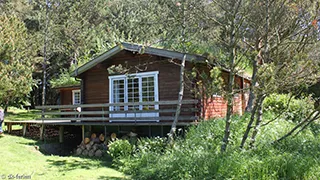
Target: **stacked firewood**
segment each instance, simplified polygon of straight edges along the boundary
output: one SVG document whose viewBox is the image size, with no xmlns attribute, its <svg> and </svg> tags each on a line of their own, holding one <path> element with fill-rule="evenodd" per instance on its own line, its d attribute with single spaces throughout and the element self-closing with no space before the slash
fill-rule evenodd
<svg viewBox="0 0 320 180">
<path fill-rule="evenodd" d="M 94 157 L 99 157 L 103 156 L 107 146 L 106 145 L 104 142 L 105 142 L 105 136 L 102 134 L 98 135 L 100 136 L 98 138 L 94 132 L 91 136 L 91 138 L 85 138 L 77 148 L 75 152 L 76 155 L 88 156 L 91 157 L 96 156 Z"/>
<path fill-rule="evenodd" d="M 76 155 L 80 156 L 99 157 L 103 156 L 107 149 L 108 149 L 108 145 L 112 142 L 118 140 L 116 133 L 112 133 L 111 135 L 106 137 L 102 134 L 98 135 L 100 136 L 98 138 L 94 132 L 92 135 L 91 133 L 91 138 L 87 137 L 82 141 L 80 145 L 78 145 L 76 150 L 75 153 Z M 122 136 L 121 139 L 124 139 L 133 141 L 137 141 L 137 134 L 132 132 L 131 132 L 126 135 Z"/>
</svg>

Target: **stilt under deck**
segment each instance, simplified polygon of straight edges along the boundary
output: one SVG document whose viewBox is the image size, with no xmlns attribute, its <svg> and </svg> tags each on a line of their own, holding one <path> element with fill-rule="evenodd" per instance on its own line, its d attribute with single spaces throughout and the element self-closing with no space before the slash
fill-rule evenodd
<svg viewBox="0 0 320 180">
<path fill-rule="evenodd" d="M 142 122 L 138 123 L 126 123 L 122 122 L 118 123 L 102 122 L 73 122 L 73 120 L 62 120 L 64 121 L 59 120 L 55 121 L 55 120 L 46 121 L 36 120 L 30 120 L 26 121 L 6 121 L 4 122 L 7 127 L 8 134 L 12 133 L 12 126 L 15 125 L 21 125 L 22 127 L 22 132 L 23 136 L 26 136 L 27 128 L 30 125 L 38 125 L 40 130 L 39 139 L 42 140 L 44 139 L 44 131 L 46 126 L 51 125 L 55 125 L 59 126 L 59 141 L 61 144 L 64 140 L 63 136 L 64 132 L 64 126 L 80 126 L 82 129 L 82 139 L 86 138 L 85 137 L 85 127 L 88 126 L 104 126 L 105 135 L 108 126 L 115 126 L 119 127 L 124 126 L 149 126 L 149 137 L 150 135 L 150 131 L 151 131 L 150 127 L 155 126 L 160 126 L 161 128 L 161 136 L 163 136 L 163 127 L 166 126 L 171 126 L 172 123 L 168 122 L 146 123 Z M 177 126 L 187 126 L 196 124 L 196 122 L 178 122 Z"/>
</svg>

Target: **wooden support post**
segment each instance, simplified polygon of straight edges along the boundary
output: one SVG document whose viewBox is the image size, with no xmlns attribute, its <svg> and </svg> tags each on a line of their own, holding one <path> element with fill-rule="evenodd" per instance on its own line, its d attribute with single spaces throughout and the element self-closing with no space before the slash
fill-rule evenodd
<svg viewBox="0 0 320 180">
<path fill-rule="evenodd" d="M 163 125 L 161 125 L 161 137 L 163 137 Z"/>
<path fill-rule="evenodd" d="M 61 125 L 59 128 L 59 143 L 63 143 L 63 142 L 64 138 L 63 140 L 64 132 L 64 126 Z"/>
<path fill-rule="evenodd" d="M 40 128 L 40 140 L 44 140 L 44 134 L 45 126 L 43 123 Z"/>
<path fill-rule="evenodd" d="M 23 124 L 23 130 L 22 128 L 23 132 L 23 136 L 26 136 L 27 124 L 25 124 L 27 123 Z"/>
<path fill-rule="evenodd" d="M 12 125 L 11 123 L 6 123 L 7 125 L 7 131 L 9 135 L 11 133 L 11 129 Z"/>
<path fill-rule="evenodd" d="M 149 137 L 151 137 L 151 126 L 149 124 Z"/>
<path fill-rule="evenodd" d="M 82 125 L 82 138 L 83 142 L 84 140 L 85 136 L 84 138 L 85 134 L 85 127 L 86 126 Z"/>
<path fill-rule="evenodd" d="M 108 127 L 104 126 L 104 136 L 107 137 L 107 128 Z"/>
<path fill-rule="evenodd" d="M 120 126 L 118 124 L 118 131 L 117 135 L 119 136 L 120 132 Z"/>
</svg>

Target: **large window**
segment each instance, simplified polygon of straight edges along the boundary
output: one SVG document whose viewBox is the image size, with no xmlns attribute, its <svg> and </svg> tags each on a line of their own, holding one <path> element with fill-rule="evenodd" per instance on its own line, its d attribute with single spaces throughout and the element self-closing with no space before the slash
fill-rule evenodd
<svg viewBox="0 0 320 180">
<path fill-rule="evenodd" d="M 151 102 L 158 101 L 158 71 L 154 72 L 148 72 L 140 73 L 125 75 L 109 76 L 109 83 L 110 91 L 109 98 L 110 103 L 124 103 L 147 102 Z M 109 111 L 117 111 L 126 110 L 130 111 L 139 110 L 151 110 L 158 109 L 158 105 L 123 105 L 119 106 L 111 106 Z M 123 114 L 120 113 L 111 115 L 112 117 L 137 116 L 158 116 L 158 114 L 144 113 L 129 113 Z"/>
<path fill-rule="evenodd" d="M 81 104 L 81 94 L 80 90 L 73 90 L 72 93 L 72 99 L 73 105 L 77 104 Z"/>
</svg>

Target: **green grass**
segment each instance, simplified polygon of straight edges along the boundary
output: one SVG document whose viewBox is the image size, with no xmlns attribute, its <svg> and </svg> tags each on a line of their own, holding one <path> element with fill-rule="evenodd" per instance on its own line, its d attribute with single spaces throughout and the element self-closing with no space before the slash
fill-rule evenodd
<svg viewBox="0 0 320 180">
<path fill-rule="evenodd" d="M 252 149 L 248 149 L 248 145 L 243 151 L 238 148 L 249 117 L 243 116 L 242 118 L 234 117 L 232 121 L 230 140 L 227 151 L 223 153 L 220 152 L 221 140 L 223 136 L 224 128 L 224 119 L 217 119 L 200 123 L 196 126 L 189 128 L 185 138 L 177 139 L 175 143 L 160 151 L 156 151 L 153 149 L 159 149 L 159 141 L 155 138 L 152 143 L 150 140 L 135 145 L 131 156 L 125 155 L 115 159 L 114 164 L 122 171 L 130 175 L 134 179 L 178 179 L 273 179 L 319 179 L 320 175 L 320 140 L 319 142 L 320 134 L 315 131 L 308 129 L 296 137 L 291 137 L 278 144 L 270 144 L 275 140 L 283 135 L 296 125 L 281 118 L 267 126 L 263 126 L 257 138 L 256 147 Z M 115 147 L 109 146 L 110 151 L 116 148 L 117 152 L 122 152 L 129 148 L 123 143 L 117 143 Z M 266 113 L 264 117 L 266 121 L 272 119 L 275 115 Z M 316 130 L 319 126 L 314 127 Z"/>
<path fill-rule="evenodd" d="M 11 121 L 28 120 L 36 120 L 34 119 L 40 118 L 40 111 L 38 110 L 29 110 L 19 109 L 14 107 L 10 107 L 9 106 L 8 111 L 5 115 L 5 121 Z"/>
<path fill-rule="evenodd" d="M 45 155 L 35 148 L 41 145 L 37 141 L 15 136 L 7 135 L 4 137 L 0 137 L 1 146 L 0 147 L 0 162 L 2 162 L 0 166 L 0 179 L 4 175 L 8 180 L 10 175 L 14 176 L 16 180 L 16 175 L 20 175 L 31 176 L 31 179 L 44 179 L 48 180 L 53 179 L 62 179 L 66 180 L 71 179 L 75 179 L 79 180 L 84 179 L 128 179 L 128 177 L 121 173 L 111 168 L 111 163 L 107 160 L 94 159 L 75 157 L 65 157 Z"/>
<path fill-rule="evenodd" d="M 0 149 L 0 162 L 3 162 L 0 166 L 0 178 L 9 179 L 18 179 L 21 174 L 20 180 L 24 175 L 24 178 L 39 179 L 80 179 L 128 179 L 128 177 L 121 173 L 111 168 L 111 161 L 106 159 L 95 159 L 76 157 L 68 156 L 70 157 L 51 156 L 42 154 L 40 148 L 40 151 L 36 149 L 42 144 L 42 142 L 6 134 L 4 137 L 0 137 L 1 146 Z M 40 117 L 39 110 L 24 110 L 10 107 L 5 115 L 5 121 L 29 120 L 33 120 Z M 12 126 L 14 130 L 21 129 L 21 125 Z M 5 126 L 3 130 L 7 130 Z"/>
</svg>

